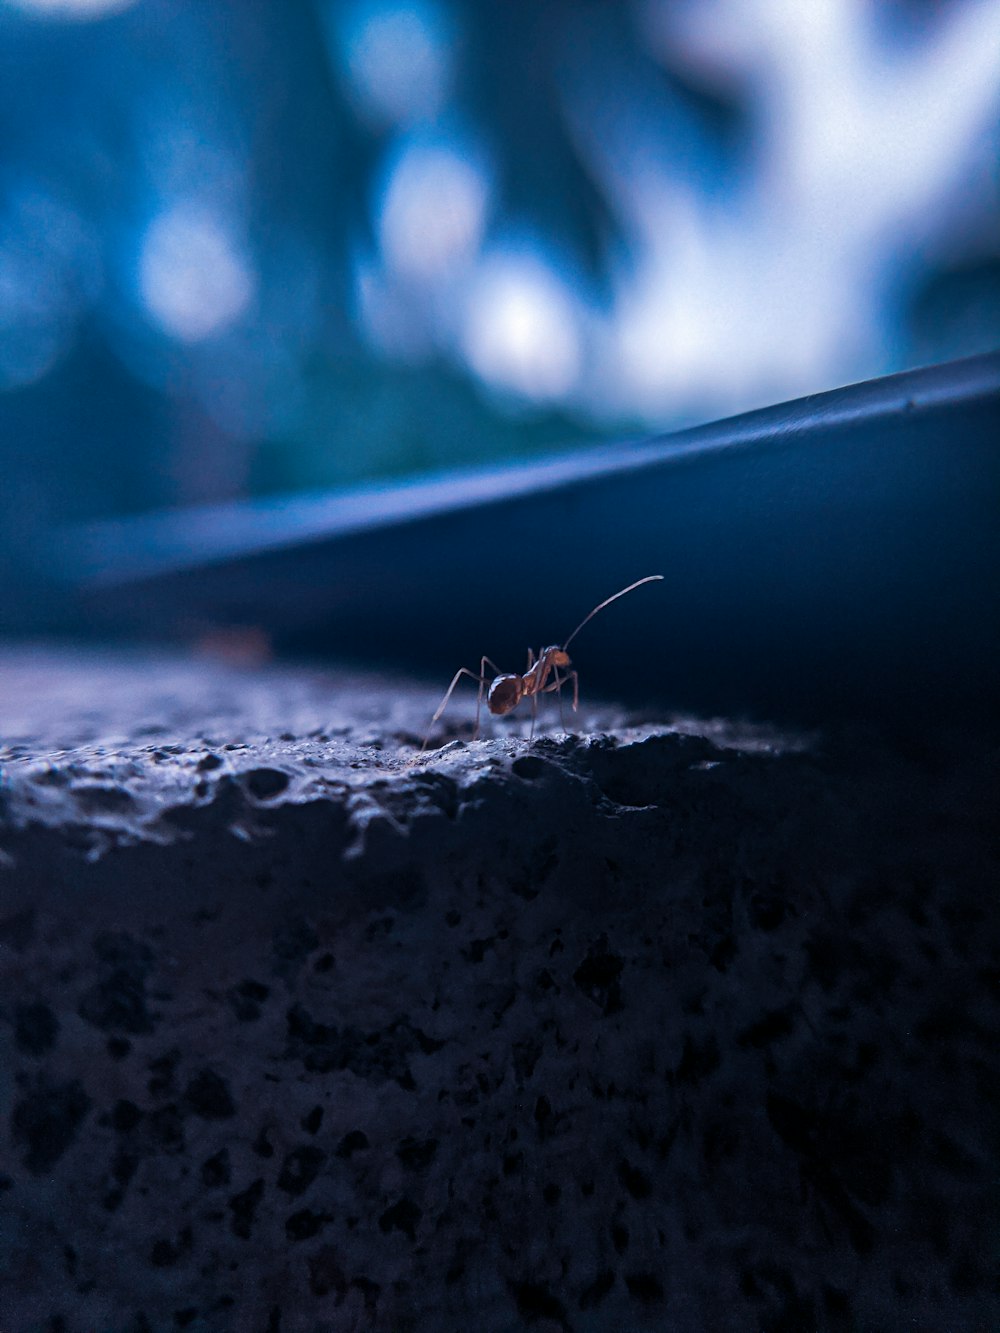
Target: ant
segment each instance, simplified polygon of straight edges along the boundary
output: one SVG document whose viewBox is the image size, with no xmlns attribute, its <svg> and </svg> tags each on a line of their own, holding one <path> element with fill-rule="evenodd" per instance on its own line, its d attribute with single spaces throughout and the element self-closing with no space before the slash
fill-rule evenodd
<svg viewBox="0 0 1000 1333">
<path fill-rule="evenodd" d="M 486 656 L 482 657 L 479 675 L 464 667 L 458 670 L 431 721 L 430 728 L 421 748 L 421 753 L 426 749 L 430 736 L 430 731 L 441 717 L 460 679 L 466 675 L 478 683 L 476 724 L 473 739 L 478 739 L 483 698 L 487 685 L 486 701 L 490 713 L 499 716 L 511 713 L 524 698 L 530 698 L 532 709 L 531 731 L 529 739 L 533 739 L 538 696 L 543 693 L 558 692 L 571 679 L 573 686 L 573 711 L 578 709 L 578 673 L 573 669 L 566 649 L 582 628 L 596 615 L 613 602 L 644 584 L 663 579 L 663 575 L 657 574 L 644 577 L 622 589 L 595 606 L 561 646 L 555 645 L 543 648 L 537 659 L 529 647 L 527 668 L 523 675 L 504 673 Z M 487 666 L 495 673 L 492 682 L 485 672 Z"/>
</svg>

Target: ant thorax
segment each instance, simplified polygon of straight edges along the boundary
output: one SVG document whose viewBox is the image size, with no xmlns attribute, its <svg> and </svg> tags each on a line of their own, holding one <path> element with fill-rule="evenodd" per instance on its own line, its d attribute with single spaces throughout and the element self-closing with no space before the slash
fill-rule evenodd
<svg viewBox="0 0 1000 1333">
<path fill-rule="evenodd" d="M 504 674 L 496 677 L 490 686 L 487 698 L 488 710 L 495 715 L 503 715 L 513 710 L 519 702 L 523 694 L 523 685 L 521 677 L 511 674 Z"/>
<path fill-rule="evenodd" d="M 550 672 L 555 668 L 569 667 L 571 659 L 564 649 L 557 645 L 550 645 L 542 650 L 538 658 L 525 673 L 523 678 L 525 695 L 531 696 L 544 688 Z"/>
</svg>

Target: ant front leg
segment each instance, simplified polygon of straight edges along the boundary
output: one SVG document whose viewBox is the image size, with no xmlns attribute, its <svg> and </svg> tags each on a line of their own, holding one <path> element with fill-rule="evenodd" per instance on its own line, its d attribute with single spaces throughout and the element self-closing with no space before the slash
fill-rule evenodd
<svg viewBox="0 0 1000 1333">
<path fill-rule="evenodd" d="M 576 712 L 578 707 L 578 673 L 574 670 L 570 670 L 566 676 L 560 676 L 558 668 L 553 668 L 554 674 L 554 679 L 552 683 L 546 686 L 543 692 L 557 692 L 560 710 L 560 723 L 564 732 L 566 731 L 563 710 L 562 687 L 571 680 L 573 684 L 573 711 Z"/>
<path fill-rule="evenodd" d="M 563 733 L 566 734 L 566 730 L 563 707 L 562 687 L 567 678 L 561 677 L 557 667 L 554 671 L 554 683 L 549 689 L 557 693 L 558 702 L 560 714 L 560 726 Z"/>
</svg>

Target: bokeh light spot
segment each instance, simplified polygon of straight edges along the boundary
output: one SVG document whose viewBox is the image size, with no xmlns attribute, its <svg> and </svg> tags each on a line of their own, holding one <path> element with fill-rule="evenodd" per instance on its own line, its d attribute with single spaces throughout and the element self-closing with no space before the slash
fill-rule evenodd
<svg viewBox="0 0 1000 1333">
<path fill-rule="evenodd" d="M 460 152 L 444 145 L 415 143 L 406 147 L 391 171 L 384 194 L 378 223 L 381 246 L 387 265 L 402 277 L 419 281 L 435 278 L 474 254 L 481 241 L 489 193 L 484 173 Z"/>
<path fill-rule="evenodd" d="M 26 181 L 7 198 L 6 207 L 0 207 L 0 390 L 20 387 L 41 379 L 54 365 L 72 339 L 78 316 L 100 294 L 103 273 L 93 236 L 75 210 Z"/>
<path fill-rule="evenodd" d="M 539 259 L 514 255 L 492 258 L 484 267 L 472 289 L 463 341 L 467 359 L 474 370 L 486 383 L 536 401 L 555 400 L 569 395 L 579 381 L 581 355 L 577 316 L 572 300 L 560 281 Z"/>
<path fill-rule="evenodd" d="M 150 314 L 169 335 L 186 342 L 197 342 L 226 328 L 246 309 L 254 293 L 253 276 L 240 254 L 227 228 L 218 219 L 197 206 L 178 204 L 156 217 L 146 231 L 142 245 L 139 276 L 142 299 Z"/>
<path fill-rule="evenodd" d="M 38 17 L 77 20 L 97 19 L 124 11 L 136 4 L 138 0 L 0 0 L 0 9 L 4 3 Z"/>
<path fill-rule="evenodd" d="M 342 63 L 361 111 L 375 122 L 405 124 L 431 119 L 438 113 L 447 95 L 451 76 L 450 36 L 444 14 L 437 6 L 429 3 L 389 4 L 367 1 L 351 7 L 341 21 L 340 42 Z"/>
</svg>

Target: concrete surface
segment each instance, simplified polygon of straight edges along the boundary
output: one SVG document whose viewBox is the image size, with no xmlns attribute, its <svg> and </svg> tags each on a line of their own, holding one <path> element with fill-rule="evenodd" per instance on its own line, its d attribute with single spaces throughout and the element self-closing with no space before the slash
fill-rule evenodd
<svg viewBox="0 0 1000 1333">
<path fill-rule="evenodd" d="M 0 656 L 0 1322 L 3 1333 L 174 1330 L 578 1330 L 987 1330 L 1000 1326 L 997 1075 L 997 753 L 955 735 L 903 755 L 868 735 L 793 737 L 733 723 L 634 717 L 584 704 L 574 728 L 528 740 L 501 722 L 490 740 L 467 741 L 474 689 L 447 714 L 443 749 L 416 754 L 437 691 L 383 678 L 189 659 L 7 649 Z"/>
</svg>

